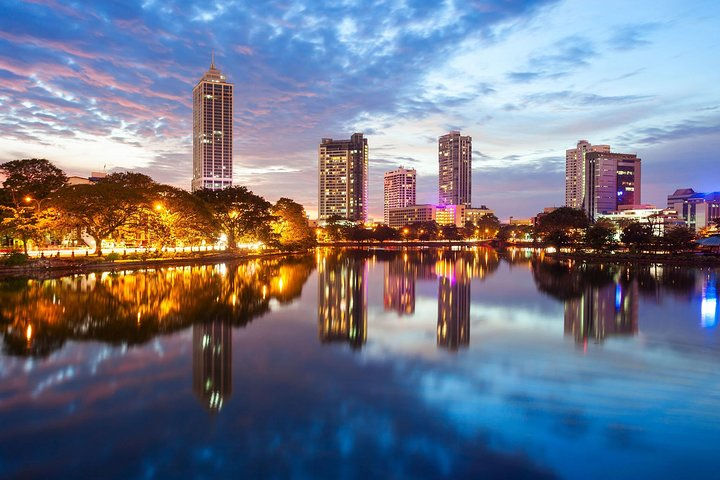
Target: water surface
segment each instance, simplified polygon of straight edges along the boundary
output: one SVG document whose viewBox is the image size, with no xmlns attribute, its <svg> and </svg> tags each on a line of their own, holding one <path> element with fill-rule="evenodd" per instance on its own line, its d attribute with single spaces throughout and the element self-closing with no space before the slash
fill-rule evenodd
<svg viewBox="0 0 720 480">
<path fill-rule="evenodd" d="M 318 250 L 317 255 L 217 265 L 79 275 L 47 280 L 0 281 L 0 327 L 4 333 L 0 364 L 0 477 L 17 478 L 593 478 L 696 478 L 716 475 L 716 443 L 720 435 L 720 343 L 717 332 L 720 271 L 709 269 L 571 265 L 544 260 L 526 251 L 473 250 Z"/>
</svg>

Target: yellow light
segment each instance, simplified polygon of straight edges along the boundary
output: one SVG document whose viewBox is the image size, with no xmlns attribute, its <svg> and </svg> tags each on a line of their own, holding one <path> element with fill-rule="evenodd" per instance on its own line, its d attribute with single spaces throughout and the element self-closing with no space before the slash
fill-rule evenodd
<svg viewBox="0 0 720 480">
<path fill-rule="evenodd" d="M 30 341 L 32 337 L 33 330 L 31 325 L 28 325 L 26 331 L 26 337 L 28 341 Z"/>
<path fill-rule="evenodd" d="M 154 207 L 156 211 L 161 211 L 163 209 L 163 205 L 160 203 L 156 203 Z"/>
<path fill-rule="evenodd" d="M 27 195 L 24 199 L 25 202 L 28 203 L 32 201 L 33 199 L 32 197 L 28 196 Z"/>
</svg>

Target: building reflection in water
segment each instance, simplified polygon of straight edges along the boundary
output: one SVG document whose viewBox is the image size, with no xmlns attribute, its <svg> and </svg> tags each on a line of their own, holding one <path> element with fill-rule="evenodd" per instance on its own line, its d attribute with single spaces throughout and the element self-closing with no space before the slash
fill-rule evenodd
<svg viewBox="0 0 720 480">
<path fill-rule="evenodd" d="M 617 273 L 614 281 L 606 285 L 601 286 L 589 284 L 583 286 L 580 297 L 566 300 L 565 305 L 565 321 L 564 330 L 566 335 L 572 335 L 578 343 L 584 343 L 589 339 L 593 339 L 598 342 L 611 335 L 636 335 L 638 330 L 638 289 L 636 280 L 622 282 Z"/>
<path fill-rule="evenodd" d="M 331 252 L 318 257 L 318 318 L 319 336 L 322 343 L 335 342 L 346 342 L 354 348 L 361 348 L 366 341 L 367 335 L 367 289 L 368 267 L 367 261 L 360 254 L 337 252 Z"/>
<path fill-rule="evenodd" d="M 394 311 L 400 315 L 412 315 L 415 310 L 415 298 L 416 278 L 418 273 L 416 263 L 410 261 L 407 252 L 403 252 L 402 255 L 397 255 L 390 260 L 384 263 L 384 287 L 383 292 L 384 302 L 384 307 L 386 311 Z"/>
<path fill-rule="evenodd" d="M 459 348 L 468 347 L 470 342 L 470 276 L 474 266 L 461 255 L 451 255 L 445 258 L 440 258 L 436 264 L 436 272 L 439 278 L 438 295 L 437 346 L 456 352 Z"/>
<path fill-rule="evenodd" d="M 193 325 L 193 390 L 201 404 L 213 413 L 220 411 L 224 403 L 230 396 L 232 392 L 232 326 L 224 322 L 217 320 L 213 322 Z"/>
<path fill-rule="evenodd" d="M 717 294 L 719 281 L 714 271 L 703 275 L 703 282 L 701 292 L 701 326 L 704 328 L 711 328 L 716 326 L 720 315 L 718 304 L 718 299 Z"/>
</svg>

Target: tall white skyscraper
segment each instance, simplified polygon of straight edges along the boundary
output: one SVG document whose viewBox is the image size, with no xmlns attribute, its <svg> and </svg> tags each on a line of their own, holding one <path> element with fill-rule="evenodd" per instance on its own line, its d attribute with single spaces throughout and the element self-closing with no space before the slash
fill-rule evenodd
<svg viewBox="0 0 720 480">
<path fill-rule="evenodd" d="M 203 189 L 216 190 L 226 188 L 232 185 L 233 172 L 233 85 L 227 81 L 226 77 L 215 67 L 213 58 L 210 68 L 193 89 L 193 168 L 192 191 Z"/>
<path fill-rule="evenodd" d="M 461 136 L 460 131 L 452 131 L 440 137 L 438 145 L 439 163 L 439 205 L 463 205 L 467 207 L 471 207 L 472 177 L 472 140 L 470 136 Z"/>
<path fill-rule="evenodd" d="M 586 140 L 580 140 L 576 148 L 572 149 L 566 150 L 566 182 L 565 205 L 572 208 L 582 209 L 585 196 L 585 187 L 586 183 L 585 172 L 585 153 L 594 152 L 610 153 L 610 145 L 592 145 Z"/>
<path fill-rule="evenodd" d="M 416 204 L 416 169 L 407 169 L 401 167 L 397 169 L 384 174 L 384 223 L 389 226 L 389 210 L 395 208 L 402 208 Z"/>
</svg>

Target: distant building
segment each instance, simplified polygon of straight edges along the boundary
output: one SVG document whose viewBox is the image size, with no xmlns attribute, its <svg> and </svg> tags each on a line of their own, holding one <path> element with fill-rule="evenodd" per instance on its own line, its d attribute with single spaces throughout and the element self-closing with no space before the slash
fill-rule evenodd
<svg viewBox="0 0 720 480">
<path fill-rule="evenodd" d="M 465 205 L 451 205 L 437 205 L 435 211 L 435 221 L 440 225 L 454 225 L 458 227 L 464 226 L 465 220 L 465 213 L 466 209 Z"/>
<path fill-rule="evenodd" d="M 460 131 L 452 131 L 440 137 L 438 144 L 439 166 L 439 205 L 462 205 L 466 207 L 471 207 L 472 177 L 472 140 L 470 136 L 461 136 Z"/>
<path fill-rule="evenodd" d="M 389 225 L 389 213 L 390 209 L 407 207 L 416 203 L 416 169 L 407 169 L 401 167 L 397 169 L 384 174 L 384 223 Z"/>
<path fill-rule="evenodd" d="M 193 177 L 191 185 L 192 192 L 203 189 L 218 190 L 232 186 L 233 178 L 233 85 L 227 81 L 226 77 L 215 67 L 213 58 L 210 68 L 204 75 L 193 89 Z"/>
<path fill-rule="evenodd" d="M 690 228 L 697 230 L 708 227 L 713 220 L 720 219 L 720 191 L 716 192 L 704 193 L 695 192 L 692 188 L 679 189 L 667 197 L 667 207 L 676 211 L 679 218 L 683 219 Z"/>
<path fill-rule="evenodd" d="M 569 207 L 579 209 L 583 208 L 583 202 L 585 195 L 585 154 L 591 152 L 597 152 L 610 153 L 610 145 L 592 145 L 586 140 L 580 140 L 575 148 L 566 150 L 566 172 L 565 205 Z"/>
<path fill-rule="evenodd" d="M 412 205 L 405 207 L 390 209 L 388 213 L 388 225 L 395 228 L 399 228 L 413 223 L 435 221 L 436 209 L 435 205 L 425 204 L 419 205 Z"/>
<path fill-rule="evenodd" d="M 585 153 L 585 192 L 583 208 L 590 219 L 594 220 L 598 214 L 616 211 L 622 206 L 632 206 L 641 204 L 641 159 L 634 154 L 599 152 Z"/>
<path fill-rule="evenodd" d="M 334 140 L 330 138 L 323 138 L 319 146 L 319 184 L 318 196 L 319 220 L 326 221 L 329 217 L 336 215 L 343 219 L 355 222 L 363 222 L 367 221 L 368 201 L 368 144 L 362 133 L 356 133 L 348 140 Z"/>
<path fill-rule="evenodd" d="M 470 222 L 476 224 L 481 219 L 486 216 L 496 214 L 493 210 L 488 209 L 484 204 L 479 208 L 465 208 L 464 214 L 465 218 L 464 217 L 465 222 Z"/>
<path fill-rule="evenodd" d="M 67 180 L 67 185 L 71 186 L 76 185 L 91 184 L 96 183 L 102 179 L 106 178 L 107 174 L 103 172 L 91 172 L 91 176 L 87 178 L 78 176 L 69 176 Z"/>
<path fill-rule="evenodd" d="M 650 224 L 655 235 L 662 236 L 667 228 L 684 224 L 683 220 L 678 218 L 676 210 L 670 209 L 664 209 L 658 208 L 652 205 L 641 205 L 634 208 L 623 208 L 618 211 L 598 214 L 597 219 L 602 219 L 610 221 L 614 223 L 619 227 L 629 222 L 635 222 L 643 224 Z"/>
</svg>

